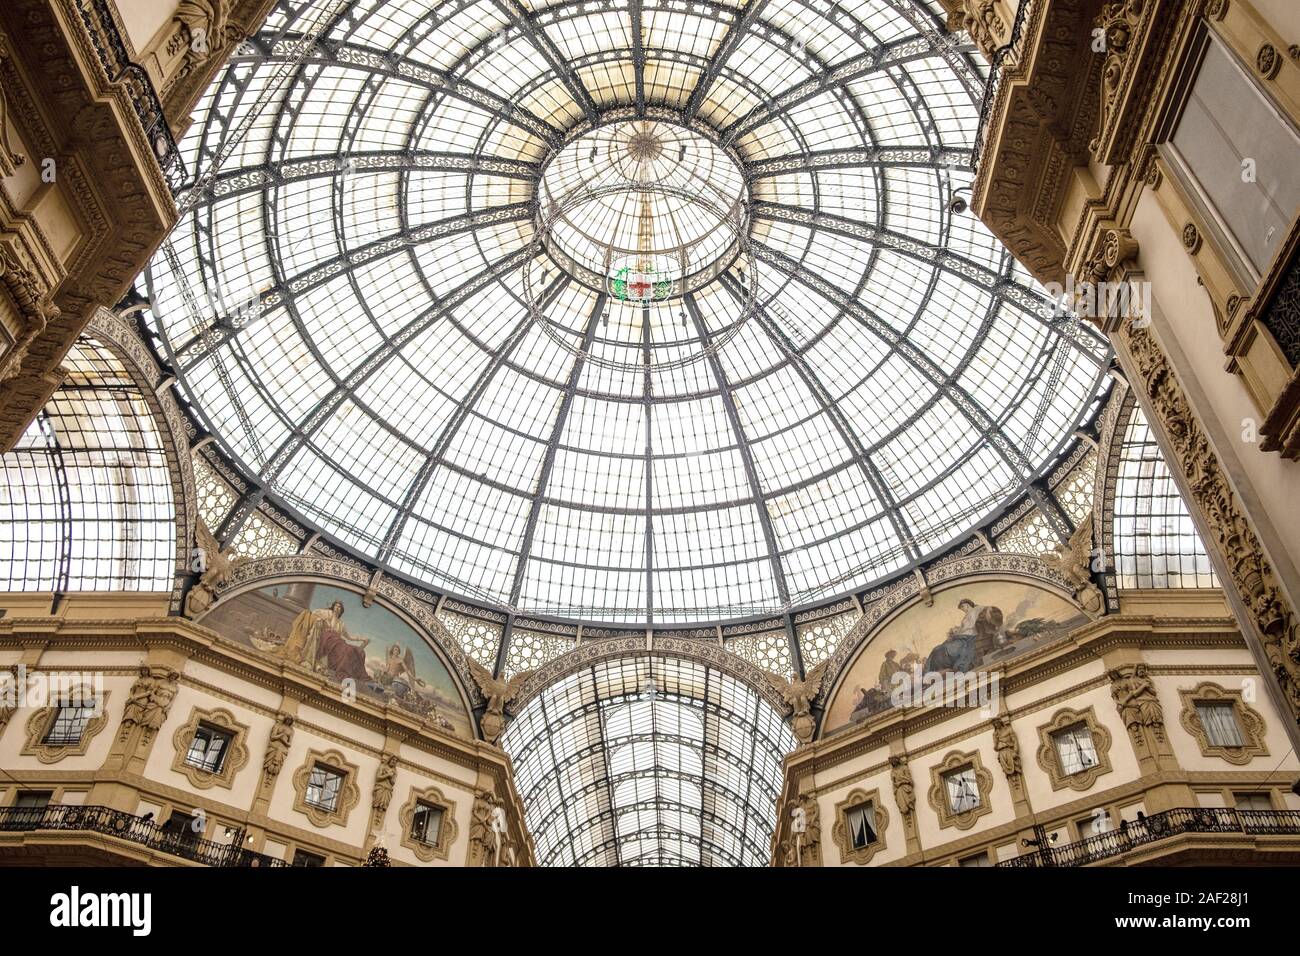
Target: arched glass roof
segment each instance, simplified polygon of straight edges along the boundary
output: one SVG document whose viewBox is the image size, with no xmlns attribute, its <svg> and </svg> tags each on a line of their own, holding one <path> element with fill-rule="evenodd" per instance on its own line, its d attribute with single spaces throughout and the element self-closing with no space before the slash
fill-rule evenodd
<svg viewBox="0 0 1300 956">
<path fill-rule="evenodd" d="M 598 662 L 549 685 L 520 711 L 503 736 L 542 866 L 762 866 L 768 863 L 783 756 L 798 744 L 778 713 L 751 689 L 728 674 L 680 657 L 638 656 Z"/>
<path fill-rule="evenodd" d="M 534 614 L 660 624 L 774 613 L 854 590 L 942 551 L 1026 492 L 1057 457 L 1098 389 L 1108 356 L 1102 339 L 1053 308 L 975 217 L 949 211 L 966 185 L 984 78 L 968 49 L 943 31 L 935 0 L 684 1 L 321 0 L 278 4 L 264 28 L 240 48 L 203 100 L 182 147 L 198 178 L 182 201 L 183 219 L 147 274 L 153 326 L 197 413 L 257 490 L 372 563 L 477 601 Z"/>
<path fill-rule="evenodd" d="M 0 457 L 0 591 L 171 591 L 176 562 L 177 533 L 172 478 L 163 439 L 139 387 L 113 353 L 89 336 L 74 343 L 61 364 L 69 374 L 11 451 Z"/>
</svg>

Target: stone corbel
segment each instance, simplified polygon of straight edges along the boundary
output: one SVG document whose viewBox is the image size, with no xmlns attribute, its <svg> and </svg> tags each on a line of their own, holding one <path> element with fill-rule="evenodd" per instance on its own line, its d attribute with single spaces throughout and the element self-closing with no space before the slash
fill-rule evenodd
<svg viewBox="0 0 1300 956">
<path fill-rule="evenodd" d="M 1104 5 L 1093 26 L 1104 43 L 1101 73 L 1099 115 L 1096 134 L 1089 144 L 1089 151 L 1100 162 L 1111 166 L 1123 160 L 1129 136 L 1125 114 L 1131 104 L 1139 104 L 1151 78 L 1144 74 L 1142 61 L 1148 38 L 1159 13 L 1163 12 L 1165 21 L 1175 19 L 1166 11 L 1161 11 L 1162 0 L 1113 0 Z"/>
<path fill-rule="evenodd" d="M 22 166 L 26 160 L 25 155 L 18 151 L 10 139 L 8 131 L 8 122 L 9 118 L 8 103 L 9 92 L 3 76 L 3 69 L 10 56 L 8 39 L 4 34 L 0 34 L 0 177 L 13 175 L 18 167 Z"/>
</svg>

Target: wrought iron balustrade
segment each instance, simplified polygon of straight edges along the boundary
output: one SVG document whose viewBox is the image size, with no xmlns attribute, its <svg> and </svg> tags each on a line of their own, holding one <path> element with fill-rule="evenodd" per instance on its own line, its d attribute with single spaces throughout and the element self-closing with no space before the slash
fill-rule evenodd
<svg viewBox="0 0 1300 956">
<path fill-rule="evenodd" d="M 130 59 L 126 46 L 119 32 L 107 0 L 75 0 L 75 4 L 88 35 L 111 82 L 123 84 L 128 92 L 139 123 L 173 194 L 182 187 L 186 175 L 183 161 L 155 87 L 144 69 Z"/>
<path fill-rule="evenodd" d="M 156 850 L 213 867 L 286 867 L 286 863 L 282 860 L 246 849 L 238 843 L 226 844 L 199 838 L 186 831 L 178 833 L 167 830 L 153 821 L 105 806 L 63 805 L 50 805 L 43 807 L 0 807 L 0 832 L 20 832 L 46 830 L 91 832 L 112 836 Z"/>
<path fill-rule="evenodd" d="M 1132 821 L 1124 821 L 1120 826 L 1076 842 L 1057 847 L 1049 846 L 997 864 L 1001 867 L 1065 867 L 1082 866 L 1123 855 L 1137 848 L 1161 841 L 1175 835 L 1191 833 L 1238 833 L 1250 835 L 1300 835 L 1300 811 L 1244 810 L 1229 808 L 1175 808 Z"/>
<path fill-rule="evenodd" d="M 1005 61 L 1011 53 L 1020 49 L 1023 33 L 1030 9 L 1034 6 L 1037 0 L 1022 0 L 1017 10 L 1010 38 L 1005 45 L 994 51 L 988 79 L 981 104 L 978 124 L 972 150 L 972 164 L 977 172 L 982 164 L 982 156 L 997 92 L 1002 82 Z"/>
</svg>

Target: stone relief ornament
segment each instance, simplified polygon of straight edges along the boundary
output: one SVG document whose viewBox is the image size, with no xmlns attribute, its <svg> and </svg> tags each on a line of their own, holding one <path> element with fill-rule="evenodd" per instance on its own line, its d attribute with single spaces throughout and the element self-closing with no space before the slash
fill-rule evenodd
<svg viewBox="0 0 1300 956">
<path fill-rule="evenodd" d="M 817 801 L 809 795 L 800 795 L 787 804 L 784 812 L 789 822 L 786 838 L 778 848 L 779 857 L 785 867 L 820 866 L 820 849 L 821 835 L 820 814 Z"/>
<path fill-rule="evenodd" d="M 372 828 L 378 828 L 381 824 L 389 806 L 394 792 L 397 772 L 397 755 L 390 754 L 381 760 L 376 772 L 376 776 L 372 794 Z"/>
<path fill-rule="evenodd" d="M 203 555 L 199 580 L 191 589 L 185 601 L 185 615 L 192 619 L 207 610 L 213 603 L 218 589 L 229 583 L 231 572 L 248 561 L 246 557 L 235 555 L 232 548 L 222 551 L 219 543 L 200 516 L 195 521 L 195 538 L 198 551 Z"/>
<path fill-rule="evenodd" d="M 1022 764 L 1018 740 L 1009 717 L 1004 715 L 993 718 L 994 738 L 994 747 L 1001 770 L 1014 787 L 1019 787 L 1022 774 Z"/>
<path fill-rule="evenodd" d="M 16 169 L 25 163 L 26 157 L 15 149 L 10 140 L 8 131 L 9 113 L 7 106 L 7 93 L 1 80 L 0 82 L 0 175 L 7 176 L 12 175 Z M 0 68 L 11 57 L 7 38 L 0 35 Z"/>
<path fill-rule="evenodd" d="M 1221 555 L 1231 581 L 1254 624 L 1271 671 L 1291 709 L 1293 719 L 1300 715 L 1300 650 L 1295 612 L 1282 593 L 1274 572 L 1225 475 L 1161 348 L 1147 326 L 1126 322 L 1120 331 L 1143 387 L 1171 445 L 1174 459 L 1187 478 L 1189 497 L 1199 507 L 1210 532 L 1210 542 Z"/>
<path fill-rule="evenodd" d="M 133 727 L 143 727 L 142 745 L 147 744 L 150 736 L 162 727 L 177 692 L 179 674 L 175 671 L 145 666 L 140 668 L 140 676 L 132 685 L 121 723 L 119 741 L 125 743 Z"/>
<path fill-rule="evenodd" d="M 815 721 L 811 714 L 811 705 L 820 692 L 822 679 L 829 662 L 824 661 L 808 672 L 803 680 L 787 681 L 780 677 L 769 672 L 763 672 L 766 679 L 782 696 L 791 712 L 790 718 L 792 730 L 801 744 L 808 744 L 812 739 L 815 728 Z"/>
<path fill-rule="evenodd" d="M 1143 12 L 1148 0 L 1115 0 L 1104 5 L 1095 23 L 1105 40 L 1104 50 L 1105 54 L 1102 71 L 1099 136 L 1090 143 L 1090 151 L 1096 154 L 1101 148 L 1101 137 L 1114 114 L 1120 94 L 1124 86 L 1124 76 L 1132 45 L 1133 38 L 1141 21 Z"/>
<path fill-rule="evenodd" d="M 492 672 L 471 658 L 467 658 L 471 672 L 486 703 L 486 710 L 480 720 L 480 727 L 484 737 L 489 743 L 496 744 L 505 729 L 507 718 L 505 708 L 518 694 L 521 687 L 533 671 L 522 671 L 505 680 L 493 677 Z"/>
<path fill-rule="evenodd" d="M 516 854 L 514 845 L 509 836 L 508 820 L 503 803 L 490 791 L 481 791 L 476 794 L 471 813 L 471 823 L 469 835 L 470 865 L 490 867 L 509 867 L 516 865 Z"/>
<path fill-rule="evenodd" d="M 294 727 L 294 716 L 281 714 L 272 727 L 263 763 L 263 788 L 273 782 L 282 769 L 293 739 Z"/>
<path fill-rule="evenodd" d="M 915 809 L 915 791 L 911 774 L 906 757 L 902 755 L 891 755 L 889 759 L 891 770 L 890 775 L 896 804 L 906 824 L 910 825 Z"/>
<path fill-rule="evenodd" d="M 1073 533 L 1067 543 L 1058 544 L 1052 553 L 1044 555 L 1043 559 L 1069 583 L 1074 592 L 1074 598 L 1089 616 L 1095 618 L 1105 612 L 1105 602 L 1102 593 L 1091 578 L 1091 564 L 1093 556 L 1093 521 L 1090 513 L 1083 520 Z"/>
<path fill-rule="evenodd" d="M 1141 731 L 1144 727 L 1150 729 L 1158 741 L 1164 743 L 1164 724 L 1163 711 L 1152 679 L 1149 674 L 1147 664 L 1141 662 L 1122 666 L 1108 671 L 1112 695 L 1122 719 L 1137 743 L 1141 745 Z"/>
</svg>

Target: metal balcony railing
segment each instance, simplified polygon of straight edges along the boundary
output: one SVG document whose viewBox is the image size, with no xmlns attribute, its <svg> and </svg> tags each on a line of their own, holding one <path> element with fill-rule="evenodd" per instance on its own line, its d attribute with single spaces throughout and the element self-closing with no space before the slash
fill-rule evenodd
<svg viewBox="0 0 1300 956">
<path fill-rule="evenodd" d="M 1023 33 L 1030 8 L 1035 5 L 1036 0 L 1022 0 L 1013 23 L 1011 36 L 1008 42 L 993 53 L 988 80 L 984 91 L 972 154 L 972 165 L 977 171 L 982 164 L 982 155 L 988 134 L 992 111 L 998 89 L 1001 85 L 1004 62 L 1010 53 L 1020 48 Z"/>
<path fill-rule="evenodd" d="M 1300 835 L 1300 811 L 1246 810 L 1227 808 L 1175 808 L 1132 821 L 1126 821 L 1116 828 L 1076 842 L 1057 847 L 1051 846 L 996 864 L 1000 867 L 1067 867 L 1082 866 L 1123 855 L 1137 848 L 1161 841 L 1175 835 L 1191 833 L 1240 833 L 1250 835 Z"/>
<path fill-rule="evenodd" d="M 88 34 L 111 83 L 122 83 L 130 95 L 133 107 L 146 138 L 173 193 L 182 186 L 186 174 L 184 164 L 174 136 L 167 121 L 162 103 L 150 78 L 142 67 L 130 60 L 126 45 L 119 33 L 107 0 L 74 0 Z"/>
<path fill-rule="evenodd" d="M 172 832 L 145 818 L 104 806 L 51 805 L 44 807 L 0 807 L 0 832 L 51 831 L 82 831 L 108 835 L 212 867 L 286 867 L 286 863 L 282 860 L 246 849 L 237 841 L 225 844 L 198 838 L 188 831 Z"/>
</svg>

